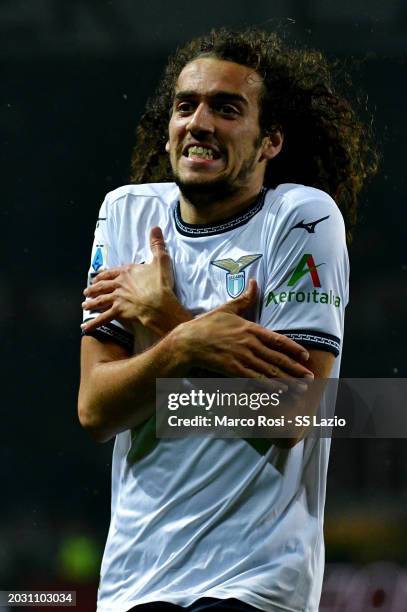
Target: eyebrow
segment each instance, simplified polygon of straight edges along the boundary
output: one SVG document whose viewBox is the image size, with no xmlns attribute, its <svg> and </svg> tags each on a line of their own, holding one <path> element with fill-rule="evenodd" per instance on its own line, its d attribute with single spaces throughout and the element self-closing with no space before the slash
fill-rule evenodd
<svg viewBox="0 0 407 612">
<path fill-rule="evenodd" d="M 214 91 L 206 96 L 215 101 L 222 102 L 228 102 L 232 103 L 241 102 L 244 106 L 248 106 L 248 102 L 246 98 L 239 93 L 224 91 Z M 174 97 L 175 101 L 198 97 L 200 95 L 197 91 L 193 90 L 183 90 L 176 93 Z"/>
</svg>

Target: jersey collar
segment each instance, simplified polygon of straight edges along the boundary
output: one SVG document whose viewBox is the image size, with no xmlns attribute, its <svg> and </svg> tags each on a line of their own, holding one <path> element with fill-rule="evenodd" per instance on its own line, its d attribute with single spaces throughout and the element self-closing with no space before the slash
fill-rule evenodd
<svg viewBox="0 0 407 612">
<path fill-rule="evenodd" d="M 174 210 L 174 219 L 176 228 L 183 236 L 196 237 L 209 236 L 226 232 L 241 226 L 245 224 L 262 209 L 267 191 L 266 187 L 263 186 L 257 198 L 249 208 L 238 214 L 216 223 L 204 224 L 189 224 L 182 220 L 179 200 Z"/>
</svg>

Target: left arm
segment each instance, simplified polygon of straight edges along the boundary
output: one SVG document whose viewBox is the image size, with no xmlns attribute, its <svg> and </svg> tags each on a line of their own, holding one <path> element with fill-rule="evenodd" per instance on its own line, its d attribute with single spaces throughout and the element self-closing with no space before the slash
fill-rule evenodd
<svg viewBox="0 0 407 612">
<path fill-rule="evenodd" d="M 268 276 L 266 281 L 260 322 L 263 326 L 288 336 L 307 348 L 311 357 L 307 364 L 316 379 L 301 396 L 282 398 L 281 406 L 285 414 L 313 417 L 317 413 L 324 391 L 326 379 L 339 374 L 335 360 L 340 358 L 343 331 L 344 311 L 348 297 L 348 261 L 343 220 L 339 210 L 333 201 L 327 194 L 316 189 L 300 186 L 295 186 L 287 191 L 278 214 L 278 225 L 280 230 L 271 235 L 267 263 Z M 286 441 L 286 445 L 291 446 L 304 437 L 307 431 L 305 427 L 294 427 L 285 431 L 287 435 L 293 434 L 294 438 Z"/>
<path fill-rule="evenodd" d="M 335 358 L 333 354 L 324 350 L 310 349 L 309 352 L 310 357 L 307 366 L 314 374 L 314 382 L 310 382 L 307 389 L 303 393 L 290 394 L 286 400 L 283 395 L 279 407 L 279 412 L 285 416 L 287 422 L 290 417 L 294 424 L 296 416 L 301 415 L 307 416 L 311 418 L 317 414 L 325 387 L 324 381 L 330 377 Z M 311 426 L 298 426 L 286 424 L 283 430 L 284 437 L 273 438 L 273 443 L 277 446 L 283 448 L 292 448 L 305 437 Z M 282 430 L 278 428 L 280 435 Z"/>
</svg>

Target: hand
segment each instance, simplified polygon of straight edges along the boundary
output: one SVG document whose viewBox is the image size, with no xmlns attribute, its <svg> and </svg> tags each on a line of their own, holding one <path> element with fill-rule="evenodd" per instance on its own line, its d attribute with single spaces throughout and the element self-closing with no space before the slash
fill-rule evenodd
<svg viewBox="0 0 407 612">
<path fill-rule="evenodd" d="M 154 258 L 150 264 L 133 264 L 109 269 L 98 274 L 92 285 L 83 292 L 87 299 L 82 305 L 82 309 L 102 311 L 96 318 L 82 325 L 82 329 L 87 332 L 91 331 L 104 324 L 116 319 L 132 331 L 135 323 L 141 323 L 158 335 L 162 336 L 179 324 L 193 318 L 181 305 L 173 292 L 174 282 L 171 259 L 166 251 L 164 239 L 160 227 L 153 227 L 150 233 L 150 248 Z"/>
<path fill-rule="evenodd" d="M 175 336 L 176 343 L 185 353 L 185 358 L 192 367 L 204 368 L 231 377 L 258 378 L 303 378 L 313 379 L 313 373 L 301 363 L 308 361 L 309 355 L 304 348 L 289 338 L 246 320 L 239 316 L 256 302 L 257 283 L 252 279 L 247 290 L 242 296 L 188 322 L 181 325 L 172 332 Z"/>
</svg>

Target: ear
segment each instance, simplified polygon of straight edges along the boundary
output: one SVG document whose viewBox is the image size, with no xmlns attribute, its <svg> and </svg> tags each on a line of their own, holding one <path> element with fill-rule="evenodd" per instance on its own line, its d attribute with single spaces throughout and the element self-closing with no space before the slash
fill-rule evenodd
<svg viewBox="0 0 407 612">
<path fill-rule="evenodd" d="M 284 138 L 283 133 L 279 130 L 274 130 L 263 139 L 262 150 L 261 156 L 259 161 L 265 160 L 268 161 L 273 158 L 280 153 L 283 145 Z"/>
<path fill-rule="evenodd" d="M 170 151 L 170 146 L 169 141 L 167 141 L 165 146 L 165 150 L 168 154 Z"/>
</svg>

